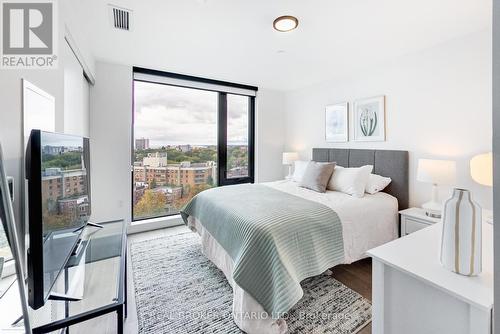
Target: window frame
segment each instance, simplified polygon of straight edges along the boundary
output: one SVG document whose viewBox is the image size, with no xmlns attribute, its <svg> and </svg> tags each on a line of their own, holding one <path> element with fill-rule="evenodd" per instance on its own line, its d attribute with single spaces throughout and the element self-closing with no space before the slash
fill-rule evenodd
<svg viewBox="0 0 500 334">
<path fill-rule="evenodd" d="M 254 175 L 255 147 L 255 97 L 248 96 L 248 172 L 248 176 L 228 178 L 227 175 L 227 112 L 227 97 L 228 93 L 219 93 L 219 102 L 218 113 L 219 113 L 218 128 L 218 186 L 231 185 L 245 183 L 254 183 L 255 176 Z M 237 95 L 239 94 L 229 93 L 233 95 Z M 224 142 L 224 146 L 220 144 Z"/>
<path fill-rule="evenodd" d="M 135 136 L 134 132 L 135 124 L 135 100 L 134 83 L 138 81 L 199 90 L 211 91 L 218 94 L 217 119 L 217 187 L 221 186 L 255 182 L 255 120 L 256 98 L 258 87 L 230 82 L 199 77 L 138 67 L 133 67 L 132 102 L 131 147 L 131 219 L 132 223 L 139 222 L 151 219 L 168 218 L 178 215 L 178 213 L 147 217 L 135 219 L 133 199 L 134 195 L 134 171 L 135 149 Z M 227 178 L 227 94 L 235 95 L 239 95 L 248 97 L 248 176 L 242 177 Z M 172 83 L 165 83 L 137 78 L 135 76 L 136 73 L 178 80 L 180 82 Z M 255 95 L 248 95 L 240 92 L 237 90 L 248 91 L 253 91 Z M 196 84 L 207 84 L 207 87 L 194 85 L 190 87 L 189 82 Z M 225 87 L 229 89 L 222 90 L 214 89 L 217 87 Z"/>
</svg>

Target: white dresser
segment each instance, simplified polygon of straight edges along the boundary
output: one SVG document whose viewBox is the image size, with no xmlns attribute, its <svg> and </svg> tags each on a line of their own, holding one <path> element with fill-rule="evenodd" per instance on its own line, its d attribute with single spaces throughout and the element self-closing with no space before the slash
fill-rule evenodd
<svg viewBox="0 0 500 334">
<path fill-rule="evenodd" d="M 493 299 L 493 236 L 492 225 L 483 222 L 483 271 L 478 277 L 469 277 L 458 275 L 443 268 L 439 261 L 442 223 L 436 223 L 426 228 L 371 250 L 367 252 L 373 259 L 373 296 L 372 305 L 373 318 L 372 333 L 380 334 L 491 334 Z"/>
</svg>

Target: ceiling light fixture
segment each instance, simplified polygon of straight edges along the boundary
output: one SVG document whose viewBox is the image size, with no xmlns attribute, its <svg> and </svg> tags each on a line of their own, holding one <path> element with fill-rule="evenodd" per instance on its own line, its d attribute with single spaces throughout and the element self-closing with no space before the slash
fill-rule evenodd
<svg viewBox="0 0 500 334">
<path fill-rule="evenodd" d="M 283 16 L 281 16 L 275 19 L 273 23 L 273 26 L 275 30 L 282 32 L 287 32 L 296 29 L 299 23 L 297 18 L 293 16 L 287 15 Z"/>
</svg>

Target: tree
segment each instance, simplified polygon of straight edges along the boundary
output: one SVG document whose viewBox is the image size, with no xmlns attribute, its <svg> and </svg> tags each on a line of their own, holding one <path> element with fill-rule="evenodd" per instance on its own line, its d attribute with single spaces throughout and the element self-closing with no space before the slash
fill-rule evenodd
<svg viewBox="0 0 500 334">
<path fill-rule="evenodd" d="M 186 195 L 173 201 L 173 205 L 175 208 L 180 210 L 186 204 L 195 196 L 199 193 L 210 188 L 212 188 L 212 186 L 208 184 L 200 184 L 192 187 L 186 187 L 187 191 L 184 193 L 188 195 Z"/>
<path fill-rule="evenodd" d="M 144 194 L 138 202 L 134 207 L 134 216 L 151 216 L 160 215 L 165 213 L 166 201 L 166 195 L 162 192 L 156 192 L 152 190 L 146 190 Z"/>
<path fill-rule="evenodd" d="M 153 178 L 149 183 L 148 185 L 149 189 L 153 189 L 157 187 L 157 183 L 155 178 Z"/>
</svg>

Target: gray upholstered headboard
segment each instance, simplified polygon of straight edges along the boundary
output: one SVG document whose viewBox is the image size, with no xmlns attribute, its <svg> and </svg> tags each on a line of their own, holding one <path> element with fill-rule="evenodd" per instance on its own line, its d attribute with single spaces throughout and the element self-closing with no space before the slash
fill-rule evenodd
<svg viewBox="0 0 500 334">
<path fill-rule="evenodd" d="M 319 162 L 335 162 L 339 165 L 345 167 L 359 167 L 365 165 L 374 165 L 373 173 L 391 178 L 392 182 L 384 191 L 398 199 L 400 210 L 408 208 L 409 204 L 409 185 L 408 181 L 409 175 L 409 160 L 407 151 L 385 150 L 346 149 L 324 148 L 313 148 L 312 160 Z"/>
</svg>

